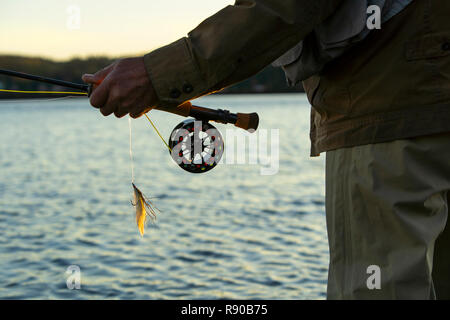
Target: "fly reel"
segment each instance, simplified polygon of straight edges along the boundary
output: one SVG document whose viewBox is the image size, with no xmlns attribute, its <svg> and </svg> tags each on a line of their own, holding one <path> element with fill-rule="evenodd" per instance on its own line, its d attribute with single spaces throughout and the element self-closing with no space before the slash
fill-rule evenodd
<svg viewBox="0 0 450 320">
<path fill-rule="evenodd" d="M 213 121 L 225 124 L 232 124 L 239 128 L 253 132 L 258 128 L 259 120 L 258 114 L 254 113 L 247 114 L 241 113 L 234 114 L 226 110 L 218 109 L 216 110 L 192 105 L 189 101 L 169 112 L 187 117 L 193 117 L 182 122 L 175 127 L 169 138 L 169 147 L 172 158 L 181 168 L 191 173 L 201 173 L 209 171 L 217 165 L 221 159 L 224 151 L 224 141 L 218 129 L 208 122 Z"/>
<path fill-rule="evenodd" d="M 179 123 L 173 130 L 170 136 L 169 141 L 170 152 L 173 160 L 183 169 L 191 173 L 203 173 L 208 171 L 215 167 L 222 157 L 224 149 L 224 142 L 222 136 L 217 128 L 205 120 L 199 120 L 191 118 Z"/>
</svg>

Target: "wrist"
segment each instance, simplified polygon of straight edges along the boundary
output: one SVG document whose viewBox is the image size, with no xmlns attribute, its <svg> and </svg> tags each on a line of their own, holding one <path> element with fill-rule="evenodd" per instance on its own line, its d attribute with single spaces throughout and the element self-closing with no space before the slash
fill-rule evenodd
<svg viewBox="0 0 450 320">
<path fill-rule="evenodd" d="M 207 86 L 200 73 L 192 56 L 187 42 L 187 38 L 183 38 L 168 45 L 150 52 L 143 57 L 145 66 L 158 102 L 157 109 L 170 109 L 176 107 L 184 102 L 200 96 L 207 93 Z"/>
</svg>

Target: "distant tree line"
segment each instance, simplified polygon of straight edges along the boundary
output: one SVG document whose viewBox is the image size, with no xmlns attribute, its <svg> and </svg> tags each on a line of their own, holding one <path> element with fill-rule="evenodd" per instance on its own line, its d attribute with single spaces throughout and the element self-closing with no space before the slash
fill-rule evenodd
<svg viewBox="0 0 450 320">
<path fill-rule="evenodd" d="M 87 73 L 94 73 L 113 62 L 116 58 L 102 57 L 91 57 L 84 59 L 76 58 L 66 61 L 61 62 L 37 57 L 30 57 L 6 55 L 0 55 L 0 69 L 6 69 L 45 76 L 80 83 L 82 74 Z M 303 92 L 302 86 L 290 87 L 287 85 L 283 70 L 269 66 L 254 76 L 244 81 L 229 87 L 219 93 L 225 94 L 228 93 L 270 93 Z M 58 90 L 62 89 L 52 85 L 0 75 L 0 88 L 4 89 L 23 90 Z M 22 97 L 22 95 L 13 94 L 11 95 L 1 93 L 0 98 Z"/>
</svg>

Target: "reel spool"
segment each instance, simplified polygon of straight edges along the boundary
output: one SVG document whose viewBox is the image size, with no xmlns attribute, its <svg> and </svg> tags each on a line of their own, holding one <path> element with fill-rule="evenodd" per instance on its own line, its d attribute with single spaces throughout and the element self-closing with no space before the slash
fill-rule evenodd
<svg viewBox="0 0 450 320">
<path fill-rule="evenodd" d="M 214 168 L 220 160 L 224 151 L 224 141 L 218 129 L 205 120 L 199 120 L 191 118 L 179 123 L 173 130 L 169 138 L 169 146 L 172 151 L 170 152 L 173 160 L 183 169 L 191 173 L 204 173 Z"/>
</svg>

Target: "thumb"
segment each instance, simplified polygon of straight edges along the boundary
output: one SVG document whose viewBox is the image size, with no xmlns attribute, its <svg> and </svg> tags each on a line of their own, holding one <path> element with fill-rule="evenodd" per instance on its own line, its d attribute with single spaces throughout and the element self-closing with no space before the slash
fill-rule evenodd
<svg viewBox="0 0 450 320">
<path fill-rule="evenodd" d="M 113 65 L 110 65 L 99 71 L 94 74 L 85 74 L 82 76 L 82 80 L 87 83 L 98 84 L 100 84 L 108 74 L 112 71 L 113 67 Z"/>
<path fill-rule="evenodd" d="M 82 77 L 82 81 L 86 83 L 96 84 L 98 82 L 94 80 L 96 79 L 95 78 L 94 75 L 90 74 L 84 74 Z"/>
</svg>

